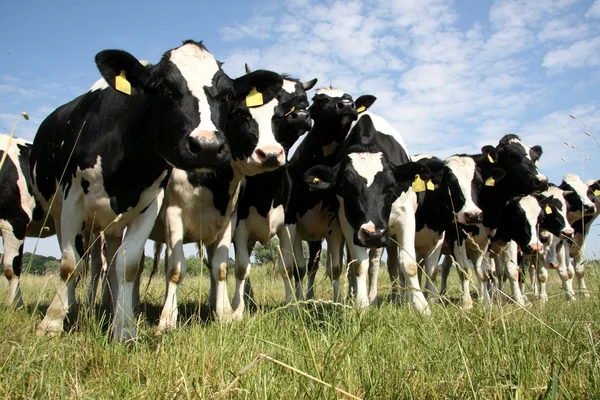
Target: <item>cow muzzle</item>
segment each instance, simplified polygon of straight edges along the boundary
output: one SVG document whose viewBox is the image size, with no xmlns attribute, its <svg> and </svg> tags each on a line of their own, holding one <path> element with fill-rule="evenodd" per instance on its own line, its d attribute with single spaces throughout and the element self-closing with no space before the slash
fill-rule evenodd
<svg viewBox="0 0 600 400">
<path fill-rule="evenodd" d="M 279 145 L 267 145 L 256 149 L 253 154 L 253 158 L 257 163 L 261 167 L 267 169 L 274 169 L 283 166 L 285 163 L 285 155 L 283 147 Z"/>
<path fill-rule="evenodd" d="M 203 131 L 199 131 L 197 132 L 193 132 L 187 137 L 185 145 L 186 149 L 191 153 L 193 161 L 192 164 L 198 164 L 204 166 L 210 166 L 230 162 L 231 156 L 228 145 L 223 134 L 219 132 Z"/>
<path fill-rule="evenodd" d="M 371 248 L 378 248 L 387 246 L 389 241 L 388 229 L 376 229 L 373 223 L 368 223 L 362 225 L 359 229 L 357 236 L 355 239 L 355 244 L 362 247 Z"/>
</svg>

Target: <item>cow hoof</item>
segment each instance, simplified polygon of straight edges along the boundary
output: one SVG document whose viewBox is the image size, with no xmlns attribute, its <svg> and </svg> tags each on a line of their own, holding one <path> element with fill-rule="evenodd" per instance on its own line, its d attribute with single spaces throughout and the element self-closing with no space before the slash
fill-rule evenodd
<svg viewBox="0 0 600 400">
<path fill-rule="evenodd" d="M 539 298 L 541 304 L 546 304 L 548 301 L 548 296 L 546 295 L 541 295 Z"/>
<path fill-rule="evenodd" d="M 36 336 L 46 335 L 52 337 L 59 335 L 63 330 L 63 324 L 62 320 L 49 320 L 51 321 L 42 320 L 38 325 L 36 329 Z"/>
</svg>

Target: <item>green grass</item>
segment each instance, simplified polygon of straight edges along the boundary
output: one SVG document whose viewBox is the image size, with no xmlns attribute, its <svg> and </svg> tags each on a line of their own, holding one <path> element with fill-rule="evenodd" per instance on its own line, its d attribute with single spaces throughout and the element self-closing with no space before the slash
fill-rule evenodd
<svg viewBox="0 0 600 400">
<path fill-rule="evenodd" d="M 600 304 L 597 268 L 587 267 L 587 281 L 592 290 L 592 299 L 565 303 L 555 271 L 550 271 L 550 302 L 543 307 L 536 303 L 529 310 L 512 305 L 487 310 L 479 306 L 467 312 L 452 304 L 432 306 L 432 317 L 422 318 L 405 305 L 393 305 L 386 300 L 390 290 L 387 271 L 382 271 L 380 283 L 381 306 L 362 312 L 325 301 L 304 306 L 297 315 L 281 304 L 284 294 L 280 277 L 271 277 L 269 268 L 255 268 L 252 272 L 253 284 L 261 309 L 238 323 L 224 324 L 208 321 L 206 306 L 208 280 L 205 275 L 186 279 L 180 291 L 180 328 L 158 337 L 154 335 L 163 294 L 163 282 L 157 277 L 143 298 L 138 343 L 129 346 L 112 343 L 106 329 L 81 306 L 76 322 L 67 334 L 57 337 L 35 337 L 34 330 L 53 294 L 55 277 L 24 276 L 22 281 L 27 310 L 12 311 L 6 306 L 0 307 L 0 392 L 3 398 L 212 398 L 218 397 L 259 399 L 340 398 L 345 396 L 325 384 L 341 389 L 361 398 L 566 398 L 592 398 L 600 396 Z M 318 277 L 317 295 L 324 299 L 332 298 L 329 283 L 321 271 Z M 451 280 L 451 296 L 458 296 L 458 286 Z M 80 304 L 84 298 L 86 284 L 78 288 Z M 6 299 L 7 285 L 1 284 L 0 297 Z M 263 353 L 275 360 L 265 358 L 255 361 Z M 249 364 L 242 374 L 237 373 Z"/>
</svg>

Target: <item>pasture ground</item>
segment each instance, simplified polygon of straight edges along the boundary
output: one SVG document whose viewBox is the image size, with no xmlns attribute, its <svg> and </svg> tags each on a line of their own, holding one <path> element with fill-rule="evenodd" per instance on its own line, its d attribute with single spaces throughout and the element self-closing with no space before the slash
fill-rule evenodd
<svg viewBox="0 0 600 400">
<path fill-rule="evenodd" d="M 22 281 L 26 310 L 13 311 L 3 304 L 0 309 L 0 396 L 4 398 L 209 398 L 288 399 L 345 398 L 338 388 L 360 398 L 458 398 L 598 398 L 600 394 L 600 306 L 598 265 L 588 264 L 587 279 L 593 297 L 573 302 L 564 302 L 556 272 L 550 271 L 550 302 L 544 306 L 535 303 L 527 310 L 512 304 L 488 309 L 477 305 L 469 312 L 453 304 L 433 305 L 431 318 L 422 318 L 405 305 L 396 305 L 387 301 L 390 287 L 386 269 L 382 268 L 380 283 L 381 306 L 363 312 L 330 303 L 331 287 L 322 270 L 318 276 L 317 296 L 325 301 L 305 304 L 296 315 L 282 305 L 284 293 L 280 276 L 273 277 L 270 267 L 254 268 L 252 274 L 254 290 L 261 309 L 237 323 L 224 324 L 208 321 L 206 303 L 209 283 L 206 275 L 187 278 L 180 289 L 180 328 L 158 337 L 154 335 L 163 295 L 163 277 L 154 279 L 148 292 L 143 295 L 139 326 L 139 340 L 133 345 L 113 344 L 105 327 L 82 306 L 69 332 L 58 337 L 35 337 L 34 330 L 53 294 L 56 276 L 43 277 L 24 275 Z M 453 270 L 450 291 L 452 297 L 458 297 L 457 281 Z M 82 283 L 78 289 L 79 304 L 84 304 L 86 285 Z M 5 302 L 8 284 L 2 278 L 0 299 Z"/>
</svg>

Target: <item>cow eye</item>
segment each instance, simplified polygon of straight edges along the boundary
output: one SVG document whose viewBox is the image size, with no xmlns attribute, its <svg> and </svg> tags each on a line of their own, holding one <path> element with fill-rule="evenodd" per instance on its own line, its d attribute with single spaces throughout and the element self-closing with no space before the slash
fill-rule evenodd
<svg viewBox="0 0 600 400">
<path fill-rule="evenodd" d="M 248 115 L 243 111 L 239 109 L 233 109 L 231 113 L 232 117 L 241 119 L 246 120 L 248 119 Z"/>
</svg>

